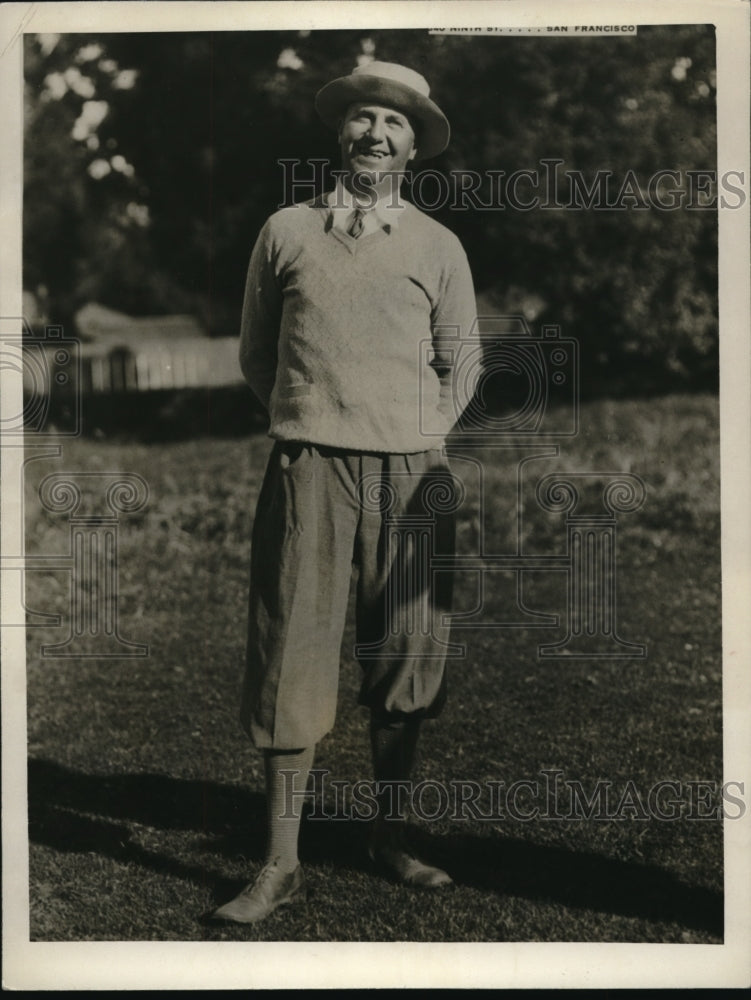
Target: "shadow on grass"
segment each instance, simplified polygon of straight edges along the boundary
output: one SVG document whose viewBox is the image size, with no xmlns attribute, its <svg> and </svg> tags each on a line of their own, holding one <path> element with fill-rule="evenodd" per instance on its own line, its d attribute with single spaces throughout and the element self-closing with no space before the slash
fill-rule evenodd
<svg viewBox="0 0 751 1000">
<path fill-rule="evenodd" d="M 194 831 L 206 835 L 205 847 L 215 854 L 261 862 L 265 838 L 265 807 L 263 795 L 233 786 L 156 774 L 88 775 L 46 760 L 29 760 L 29 840 L 61 852 L 94 853 L 204 886 L 210 884 L 217 899 L 225 899 L 239 888 L 237 880 L 132 842 L 129 824 L 137 823 L 160 830 Z M 422 829 L 414 830 L 417 846 L 425 858 L 446 867 L 457 885 L 525 899 L 545 901 L 582 909 L 669 923 L 723 937 L 723 899 L 720 893 L 687 884 L 658 867 L 605 858 L 601 855 L 536 844 L 491 833 L 432 836 Z M 366 825 L 349 818 L 318 820 L 307 815 L 302 836 L 302 855 L 304 862 L 366 872 L 371 869 L 365 850 Z"/>
<path fill-rule="evenodd" d="M 225 896 L 236 887 L 236 880 L 210 868 L 181 861 L 174 852 L 164 853 L 147 849 L 133 840 L 130 826 L 135 823 L 160 830 L 193 831 L 207 835 L 206 846 L 214 852 L 253 860 L 262 858 L 265 834 L 264 796 L 235 787 L 175 778 L 158 774 L 93 775 L 76 771 L 46 760 L 30 759 L 28 767 L 28 812 L 30 841 L 66 853 L 94 853 L 124 864 L 132 863 L 153 871 L 204 886 L 211 885 L 217 896 Z"/>
<path fill-rule="evenodd" d="M 722 938 L 724 927 L 724 904 L 722 894 L 702 887 L 692 886 L 657 866 L 613 859 L 589 852 L 536 844 L 495 833 L 481 837 L 468 834 L 443 836 L 439 841 L 426 839 L 424 854 L 445 868 L 457 884 L 520 898 L 562 904 L 569 907 L 664 923 L 671 923 Z"/>
</svg>

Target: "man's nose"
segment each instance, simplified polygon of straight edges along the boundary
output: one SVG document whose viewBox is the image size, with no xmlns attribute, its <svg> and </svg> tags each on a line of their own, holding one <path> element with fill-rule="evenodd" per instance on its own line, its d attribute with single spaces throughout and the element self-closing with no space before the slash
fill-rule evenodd
<svg viewBox="0 0 751 1000">
<path fill-rule="evenodd" d="M 383 121 L 379 117 L 372 120 L 369 130 L 368 128 L 368 134 L 374 143 L 383 141 L 385 137 L 385 126 Z"/>
</svg>

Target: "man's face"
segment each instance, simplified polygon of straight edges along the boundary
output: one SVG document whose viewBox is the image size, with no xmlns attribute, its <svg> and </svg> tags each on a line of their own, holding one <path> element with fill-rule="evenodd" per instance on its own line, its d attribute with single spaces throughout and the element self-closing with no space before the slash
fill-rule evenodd
<svg viewBox="0 0 751 1000">
<path fill-rule="evenodd" d="M 360 174 L 377 185 L 379 179 L 378 175 L 390 172 L 402 173 L 416 154 L 414 129 L 406 115 L 395 109 L 371 103 L 356 103 L 349 106 L 340 125 L 339 136 L 342 160 L 342 168 L 352 175 Z"/>
</svg>

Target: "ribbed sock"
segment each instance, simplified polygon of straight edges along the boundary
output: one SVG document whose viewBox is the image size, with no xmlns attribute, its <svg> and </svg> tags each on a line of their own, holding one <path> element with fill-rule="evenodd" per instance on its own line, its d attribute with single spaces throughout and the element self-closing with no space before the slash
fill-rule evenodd
<svg viewBox="0 0 751 1000">
<path fill-rule="evenodd" d="M 264 759 L 267 805 L 267 831 L 268 835 L 266 858 L 267 862 L 275 860 L 284 872 L 293 872 L 299 864 L 298 853 L 299 834 L 304 800 L 301 794 L 291 795 L 292 791 L 302 793 L 306 789 L 309 773 L 313 763 L 315 747 L 296 750 L 264 750 Z"/>
<path fill-rule="evenodd" d="M 392 783 L 406 781 L 411 777 L 416 759 L 416 751 L 420 725 L 417 719 L 391 721 L 372 715 L 370 722 L 370 734 L 375 778 L 381 788 L 378 797 L 378 814 L 373 831 L 374 839 L 381 841 L 400 838 L 406 819 L 406 807 L 396 811 L 400 793 L 398 786 Z M 408 790 L 401 792 L 402 799 Z"/>
</svg>

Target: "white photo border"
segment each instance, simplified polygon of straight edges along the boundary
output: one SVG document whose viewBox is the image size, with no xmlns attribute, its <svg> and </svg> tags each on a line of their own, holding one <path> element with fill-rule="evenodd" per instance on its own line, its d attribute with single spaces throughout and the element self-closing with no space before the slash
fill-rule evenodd
<svg viewBox="0 0 751 1000">
<path fill-rule="evenodd" d="M 508 943 L 281 943 L 29 942 L 28 837 L 26 822 L 26 717 L 24 628 L 4 628 L 2 638 L 3 806 L 3 981 L 8 989 L 202 989 L 390 987 L 583 988 L 750 986 L 751 982 L 751 814 L 725 825 L 725 936 L 723 945 Z M 7 3 L 0 8 L 0 88 L 4 128 L 0 162 L 0 316 L 21 316 L 22 78 L 22 35 L 31 32 L 78 32 L 320 29 L 341 27 L 428 28 L 449 23 L 533 27 L 550 23 L 715 24 L 717 49 L 718 174 L 739 169 L 749 179 L 749 3 L 739 0 L 646 3 L 633 0 L 462 2 L 425 3 L 421 0 L 221 3 L 117 2 L 105 3 Z M 751 787 L 751 687 L 748 680 L 751 655 L 751 375 L 749 361 L 749 198 L 742 207 L 719 211 L 719 279 L 720 313 L 724 723 L 724 779 L 743 780 Z M 18 486 L 22 470 L 23 448 L 2 446 L 2 549 L 23 532 Z M 2 578 L 2 613 L 6 622 L 23 613 L 20 573 Z M 21 412 L 21 385 L 17 373 L 2 371 L 1 414 Z"/>
</svg>

